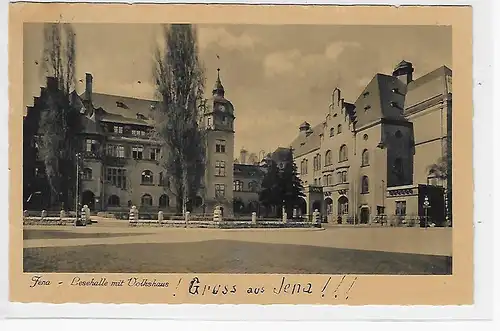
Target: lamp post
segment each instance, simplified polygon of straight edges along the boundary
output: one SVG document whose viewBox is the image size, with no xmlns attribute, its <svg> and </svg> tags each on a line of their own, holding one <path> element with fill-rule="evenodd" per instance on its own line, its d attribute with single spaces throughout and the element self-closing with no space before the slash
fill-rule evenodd
<svg viewBox="0 0 500 331">
<path fill-rule="evenodd" d="M 429 201 L 427 194 L 424 198 L 423 209 L 424 207 L 425 219 L 425 229 L 427 228 L 428 224 L 428 209 L 431 207 Z"/>
<path fill-rule="evenodd" d="M 79 180 L 80 168 L 80 164 L 79 166 L 81 154 L 77 152 L 76 157 L 76 180 L 75 199 L 75 225 L 79 224 L 78 223 L 79 199 L 80 197 L 79 190 Z"/>
</svg>

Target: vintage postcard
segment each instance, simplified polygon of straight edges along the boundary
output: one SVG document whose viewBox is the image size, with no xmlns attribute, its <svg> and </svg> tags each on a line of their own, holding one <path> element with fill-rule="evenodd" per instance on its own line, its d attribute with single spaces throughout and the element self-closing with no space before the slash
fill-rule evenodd
<svg viewBox="0 0 500 331">
<path fill-rule="evenodd" d="M 10 133 L 10 302 L 86 303 L 317 304 L 328 305 L 452 305 L 473 303 L 472 51 L 472 9 L 468 7 L 315 6 L 52 4 L 10 4 L 9 59 Z"/>
</svg>

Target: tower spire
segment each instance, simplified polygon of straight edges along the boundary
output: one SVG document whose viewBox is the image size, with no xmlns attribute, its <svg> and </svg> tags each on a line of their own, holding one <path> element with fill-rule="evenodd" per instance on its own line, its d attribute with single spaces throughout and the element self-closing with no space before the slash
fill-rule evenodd
<svg viewBox="0 0 500 331">
<path fill-rule="evenodd" d="M 225 94 L 224 88 L 221 82 L 220 77 L 220 68 L 218 65 L 217 72 L 217 78 L 214 87 L 213 91 L 213 96 L 215 96 L 224 97 L 224 92 Z M 217 54 L 217 59 L 220 60 L 219 54 L 218 56 Z"/>
</svg>

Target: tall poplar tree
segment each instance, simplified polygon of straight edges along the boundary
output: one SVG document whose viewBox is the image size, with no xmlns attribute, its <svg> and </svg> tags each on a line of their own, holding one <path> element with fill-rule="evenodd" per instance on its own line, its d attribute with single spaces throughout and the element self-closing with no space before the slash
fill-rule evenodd
<svg viewBox="0 0 500 331">
<path fill-rule="evenodd" d="M 154 81 L 157 94 L 160 100 L 159 106 L 153 111 L 153 117 L 155 121 L 154 131 L 156 136 L 163 144 L 163 165 L 172 182 L 172 190 L 176 198 L 177 211 L 185 214 L 189 202 L 193 202 L 202 185 L 205 168 L 205 135 L 200 123 L 200 114 L 203 103 L 203 96 L 205 79 L 201 61 L 199 60 L 196 28 L 189 24 L 175 24 L 168 26 L 164 26 L 164 49 L 158 48 L 156 54 L 154 62 Z"/>
</svg>

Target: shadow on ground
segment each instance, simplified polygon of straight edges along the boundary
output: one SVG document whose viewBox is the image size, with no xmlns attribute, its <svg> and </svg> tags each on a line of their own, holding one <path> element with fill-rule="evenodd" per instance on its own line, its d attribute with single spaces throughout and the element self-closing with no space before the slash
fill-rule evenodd
<svg viewBox="0 0 500 331">
<path fill-rule="evenodd" d="M 25 248 L 23 262 L 24 272 L 61 272 L 84 273 L 278 273 L 301 274 L 384 274 L 417 275 L 434 274 L 438 275 L 451 274 L 452 268 L 452 257 L 399 253 L 320 247 L 300 245 L 257 243 L 226 240 L 181 243 L 151 243 L 108 245 L 94 245 L 70 247 Z"/>
<path fill-rule="evenodd" d="M 68 239 L 91 238 L 107 238 L 118 237 L 131 236 L 144 235 L 148 233 L 86 233 L 82 233 L 67 231 L 36 230 L 23 229 L 23 240 L 32 239 Z"/>
</svg>

